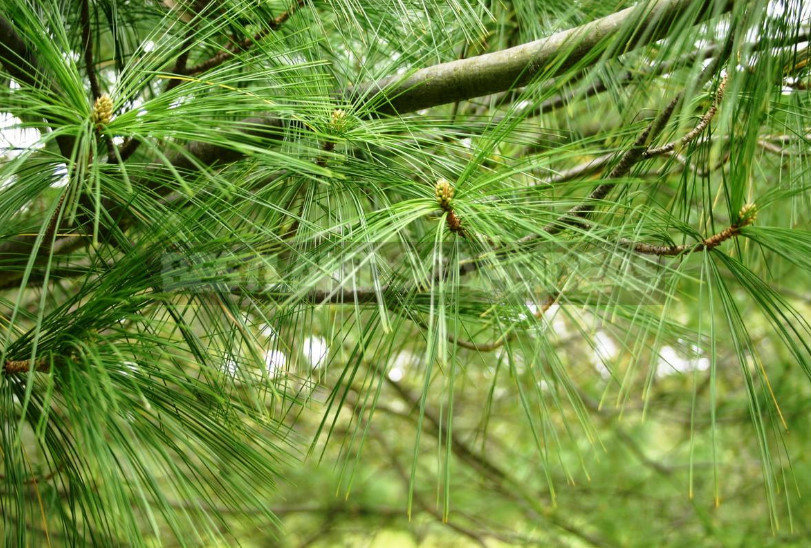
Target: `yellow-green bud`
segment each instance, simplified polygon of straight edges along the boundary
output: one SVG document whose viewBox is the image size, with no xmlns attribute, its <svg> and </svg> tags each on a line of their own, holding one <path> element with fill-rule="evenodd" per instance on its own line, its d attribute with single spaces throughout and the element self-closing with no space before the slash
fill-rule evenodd
<svg viewBox="0 0 811 548">
<path fill-rule="evenodd" d="M 91 116 L 94 123 L 98 129 L 110 122 L 113 112 L 113 102 L 107 94 L 104 94 L 97 98 L 93 106 Z"/>
<path fill-rule="evenodd" d="M 349 121 L 349 117 L 345 111 L 340 109 L 335 109 L 331 114 L 330 129 L 335 132 L 338 133 L 345 131 L 347 129 Z"/>
<path fill-rule="evenodd" d="M 450 209 L 450 204 L 454 194 L 454 190 L 450 182 L 443 178 L 441 178 L 436 182 L 435 194 L 440 207 L 444 210 Z"/>
<path fill-rule="evenodd" d="M 757 206 L 752 203 L 748 203 L 743 206 L 739 212 L 739 226 L 746 226 L 755 222 L 757 215 Z"/>
</svg>

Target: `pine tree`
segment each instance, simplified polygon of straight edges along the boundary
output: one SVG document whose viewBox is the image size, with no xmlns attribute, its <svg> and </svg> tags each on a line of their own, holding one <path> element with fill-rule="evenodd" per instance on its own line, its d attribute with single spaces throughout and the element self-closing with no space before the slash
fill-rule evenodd
<svg viewBox="0 0 811 548">
<path fill-rule="evenodd" d="M 808 14 L 797 1 L 672 0 L 551 2 L 532 0 L 231 0 L 226 1 L 4 0 L 0 9 L 0 328 L 3 536 L 6 545 L 123 545 L 350 544 L 377 530 L 408 533 L 431 542 L 589 545 L 796 542 L 809 534 L 808 415 L 811 387 L 811 230 Z"/>
</svg>

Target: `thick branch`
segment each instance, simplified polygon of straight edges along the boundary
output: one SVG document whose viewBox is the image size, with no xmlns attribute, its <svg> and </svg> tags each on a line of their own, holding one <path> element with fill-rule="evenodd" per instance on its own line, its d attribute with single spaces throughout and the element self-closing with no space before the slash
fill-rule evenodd
<svg viewBox="0 0 811 548">
<path fill-rule="evenodd" d="M 372 93 L 385 88 L 388 102 L 373 110 L 381 115 L 395 111 L 401 114 L 460 100 L 508 90 L 525 83 L 541 71 L 537 68 L 557 59 L 563 60 L 549 76 L 562 73 L 566 68 L 578 63 L 584 67 L 597 63 L 599 58 L 596 54 L 608 48 L 608 36 L 618 32 L 634 18 L 641 18 L 646 23 L 635 26 L 635 31 L 623 42 L 624 48 L 615 52 L 617 56 L 666 36 L 671 29 L 670 24 L 691 9 L 696 9 L 696 22 L 732 8 L 733 1 L 726 1 L 715 14 L 709 8 L 715 3 L 710 0 L 702 0 L 699 10 L 691 0 L 659 0 L 649 7 L 641 6 L 627 9 L 585 25 L 521 46 L 499 52 L 436 65 L 419 71 L 405 82 L 396 85 L 396 94 L 390 86 L 394 81 L 391 77 L 347 90 L 348 95 L 369 103 L 373 101 Z M 205 159 L 212 158 L 225 162 L 238 160 L 243 153 L 204 143 L 191 143 L 188 148 L 204 164 L 210 163 Z M 471 67 L 475 67 L 475 77 L 482 81 L 482 87 L 473 86 L 473 81 L 468 82 L 464 98 L 458 95 L 452 76 L 460 70 L 458 63 L 472 63 Z M 271 131 L 281 125 L 281 120 L 269 116 L 262 123 L 270 126 Z M 505 72 L 515 72 L 515 78 L 504 77 Z M 580 40 L 574 47 L 566 43 L 572 40 Z M 446 94 L 438 93 L 439 83 Z M 581 59 L 585 54 L 589 55 L 588 59 Z M 562 57 L 563 52 L 569 53 Z"/>
<path fill-rule="evenodd" d="M 529 83 L 536 75 L 543 74 L 547 77 L 554 77 L 579 64 L 595 64 L 606 50 L 620 42 L 623 48 L 615 50 L 618 55 L 659 40 L 670 33 L 676 20 L 691 11 L 695 13 L 696 22 L 713 15 L 714 2 L 710 0 L 658 0 L 653 2 L 645 2 L 576 28 L 560 32 L 546 38 L 497 52 L 440 64 L 420 70 L 404 80 L 392 77 L 350 89 L 349 96 L 367 101 L 374 100 L 377 93 L 381 91 L 386 100 L 374 109 L 377 113 L 386 114 L 411 112 L 439 105 L 500 92 Z M 619 41 L 607 39 L 627 28 L 633 29 Z M 720 7 L 725 11 L 731 8 L 733 2 L 727 2 Z"/>
</svg>

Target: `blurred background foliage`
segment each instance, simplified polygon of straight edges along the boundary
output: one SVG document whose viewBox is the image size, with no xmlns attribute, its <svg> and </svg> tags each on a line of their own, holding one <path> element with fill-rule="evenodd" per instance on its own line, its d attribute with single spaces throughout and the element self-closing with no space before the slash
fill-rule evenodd
<svg viewBox="0 0 811 548">
<path fill-rule="evenodd" d="M 0 401 L 2 436 L 0 507 L 5 545 L 202 546 L 489 546 L 804 545 L 809 536 L 811 365 L 811 233 L 809 229 L 809 14 L 800 1 L 678 1 L 631 2 L 504 0 L 293 1 L 5 0 L 0 6 Z M 517 74 L 498 77 L 482 56 L 538 40 L 540 53 Z M 458 73 L 481 78 L 457 101 L 461 81 L 417 70 L 461 59 L 474 61 Z M 402 106 L 436 83 L 441 93 L 418 107 Z M 555 34 L 599 20 L 600 24 L 555 43 Z"/>
</svg>

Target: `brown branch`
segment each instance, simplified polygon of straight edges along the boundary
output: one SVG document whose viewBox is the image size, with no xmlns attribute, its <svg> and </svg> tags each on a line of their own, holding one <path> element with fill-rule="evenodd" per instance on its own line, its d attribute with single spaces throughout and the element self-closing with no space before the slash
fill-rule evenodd
<svg viewBox="0 0 811 548">
<path fill-rule="evenodd" d="M 372 304 L 377 303 L 379 294 L 385 297 L 385 293 L 395 293 L 398 291 L 390 286 L 386 285 L 377 290 L 373 288 L 362 288 L 351 290 L 342 287 L 335 290 L 312 290 L 301 296 L 300 302 L 318 305 L 331 304 Z M 235 295 L 275 301 L 283 301 L 295 296 L 295 293 L 276 293 L 269 291 L 262 291 L 258 292 L 245 290 L 241 288 L 232 288 L 231 293 Z"/>
<path fill-rule="evenodd" d="M 657 155 L 673 152 L 677 146 L 683 147 L 698 137 L 708 126 L 711 121 L 714 117 L 723 98 L 726 86 L 729 78 L 725 75 L 720 82 L 716 92 L 714 101 L 710 107 L 704 114 L 697 125 L 689 132 L 680 139 L 669 143 L 661 147 L 648 149 L 643 154 L 644 159 Z"/>
<path fill-rule="evenodd" d="M 40 476 L 32 475 L 22 481 L 22 485 L 32 485 L 37 486 L 39 482 L 44 482 L 49 481 L 55 477 L 60 471 L 58 467 L 48 472 L 50 473 Z M 6 481 L 8 477 L 4 474 L 0 473 L 0 480 Z"/>
<path fill-rule="evenodd" d="M 101 96 L 101 92 L 97 76 L 95 70 L 95 64 L 93 54 L 93 40 L 89 9 L 89 0 L 82 0 L 80 10 L 80 17 L 82 29 L 82 34 L 83 52 L 86 70 L 91 89 L 92 97 L 94 101 Z"/>
<path fill-rule="evenodd" d="M 323 143 L 322 148 L 323 155 L 321 155 L 316 159 L 315 164 L 320 167 L 326 167 L 327 162 L 330 154 L 334 151 L 335 147 L 335 142 L 331 140 L 328 140 Z"/>
<path fill-rule="evenodd" d="M 787 149 L 763 139 L 757 140 L 757 145 L 765 151 L 778 156 L 806 156 L 811 155 L 811 151 L 795 150 Z"/>
<path fill-rule="evenodd" d="M 545 226 L 542 231 L 551 235 L 559 233 L 569 227 L 578 225 L 594 211 L 594 202 L 604 199 L 615 185 L 617 179 L 626 175 L 637 162 L 641 160 L 649 142 L 656 138 L 672 115 L 675 108 L 682 98 L 682 93 L 671 101 L 659 116 L 646 127 L 638 136 L 630 148 L 622 154 L 619 161 L 606 177 L 607 181 L 597 186 L 582 203 L 573 207 L 567 212 Z M 537 234 L 531 234 L 519 239 L 519 243 L 523 244 L 533 241 L 541 236 Z"/>
<path fill-rule="evenodd" d="M 257 33 L 252 37 L 247 38 L 238 43 L 231 46 L 203 62 L 189 69 L 186 74 L 192 75 L 207 71 L 220 65 L 232 58 L 240 51 L 244 51 L 250 48 L 254 44 L 258 42 L 271 32 L 275 31 L 291 17 L 295 12 L 306 4 L 307 0 L 297 0 L 289 9 L 270 21 L 267 27 Z"/>
<path fill-rule="evenodd" d="M 740 210 L 737 221 L 722 231 L 704 239 L 697 243 L 668 246 L 644 243 L 637 243 L 624 239 L 620 243 L 638 253 L 661 256 L 677 256 L 688 253 L 713 249 L 728 240 L 740 234 L 741 229 L 753 223 L 756 219 L 757 208 L 752 204 L 747 204 Z"/>
<path fill-rule="evenodd" d="M 32 371 L 32 363 L 30 359 L 28 360 L 6 360 L 3 366 L 3 373 L 6 375 L 15 375 L 25 373 Z M 33 367 L 33 372 L 49 372 L 51 365 L 49 360 L 45 357 L 41 357 L 34 362 Z"/>
<path fill-rule="evenodd" d="M 68 189 L 64 189 L 59 199 L 56 207 L 52 215 L 45 233 L 43 240 L 45 246 L 50 247 L 52 243 L 57 230 L 65 198 L 69 192 Z"/>
<path fill-rule="evenodd" d="M 183 50 L 180 55 L 179 55 L 171 72 L 174 74 L 182 75 L 187 74 L 187 65 L 194 39 L 195 33 L 193 29 L 189 29 L 187 32 L 187 37 L 183 45 Z M 181 83 L 183 80 L 175 78 L 176 79 L 170 79 L 163 92 L 169 91 Z"/>
</svg>

